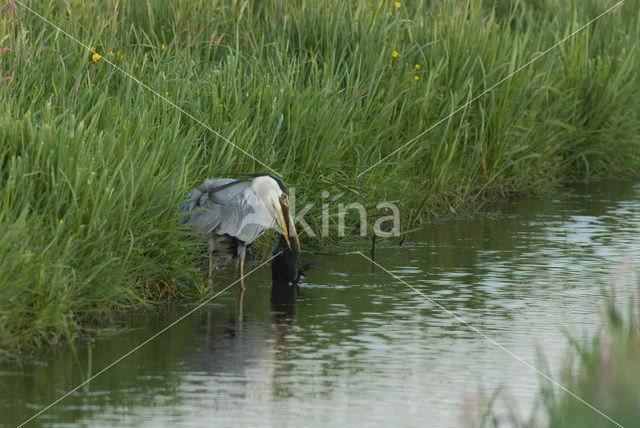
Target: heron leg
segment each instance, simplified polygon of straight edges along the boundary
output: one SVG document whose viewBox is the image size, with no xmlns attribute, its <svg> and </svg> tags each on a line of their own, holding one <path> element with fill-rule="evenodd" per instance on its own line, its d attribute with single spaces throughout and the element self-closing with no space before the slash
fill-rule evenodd
<svg viewBox="0 0 640 428">
<path fill-rule="evenodd" d="M 208 285 L 213 288 L 212 272 L 213 264 L 213 249 L 209 247 L 208 250 L 208 258 L 209 256 L 208 265 Z"/>
<path fill-rule="evenodd" d="M 237 311 L 236 316 L 237 326 L 238 328 L 242 328 L 243 316 L 243 301 L 244 289 L 240 289 L 238 295 Z"/>
<path fill-rule="evenodd" d="M 244 264 L 245 254 L 243 253 L 240 258 L 240 280 L 241 290 L 243 290 L 245 289 L 244 280 Z"/>
</svg>

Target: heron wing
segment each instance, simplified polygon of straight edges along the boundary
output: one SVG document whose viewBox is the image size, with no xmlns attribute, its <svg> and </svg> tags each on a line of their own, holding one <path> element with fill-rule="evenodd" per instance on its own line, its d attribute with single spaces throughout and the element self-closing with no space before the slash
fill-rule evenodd
<svg viewBox="0 0 640 428">
<path fill-rule="evenodd" d="M 206 179 L 203 184 L 191 191 L 188 207 L 183 206 L 183 210 L 193 211 L 186 222 L 194 225 L 197 231 L 203 235 L 212 231 L 219 235 L 226 234 L 235 237 L 248 244 L 252 242 L 274 224 L 276 218 L 270 212 L 253 190 L 249 181 L 230 179 Z"/>
</svg>

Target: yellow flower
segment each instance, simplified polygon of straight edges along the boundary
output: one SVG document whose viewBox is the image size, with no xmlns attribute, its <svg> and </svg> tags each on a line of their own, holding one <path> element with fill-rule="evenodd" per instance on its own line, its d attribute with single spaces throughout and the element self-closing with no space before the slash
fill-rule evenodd
<svg viewBox="0 0 640 428">
<path fill-rule="evenodd" d="M 394 5 L 396 9 L 398 9 L 403 5 L 399 2 L 395 2 Z"/>
<path fill-rule="evenodd" d="M 416 64 L 415 67 L 415 69 L 420 69 L 420 65 L 418 64 Z"/>
<path fill-rule="evenodd" d="M 90 50 L 93 52 L 95 52 L 95 47 L 93 46 L 91 46 Z"/>
<path fill-rule="evenodd" d="M 109 55 L 113 57 L 114 55 L 113 51 L 110 50 L 108 53 Z"/>
<path fill-rule="evenodd" d="M 421 78 L 419 76 L 415 75 L 414 78 L 415 81 L 417 81 Z"/>
<path fill-rule="evenodd" d="M 163 50 L 167 49 L 166 48 L 165 44 L 162 44 L 161 49 Z"/>
<path fill-rule="evenodd" d="M 395 58 L 399 56 L 399 54 L 397 50 L 394 50 L 391 55 Z"/>
<path fill-rule="evenodd" d="M 101 56 L 99 54 L 95 53 L 92 55 L 92 59 L 94 62 L 98 62 L 101 58 Z"/>
</svg>

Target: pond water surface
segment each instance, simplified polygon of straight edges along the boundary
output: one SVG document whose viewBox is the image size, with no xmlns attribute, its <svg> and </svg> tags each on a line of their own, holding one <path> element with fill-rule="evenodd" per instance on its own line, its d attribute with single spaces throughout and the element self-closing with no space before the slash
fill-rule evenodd
<svg viewBox="0 0 640 428">
<path fill-rule="evenodd" d="M 540 386 L 539 375 L 404 284 L 355 253 L 329 256 L 302 254 L 301 262 L 314 261 L 318 264 L 303 282 L 297 302 L 285 308 L 271 308 L 270 271 L 267 266 L 248 277 L 241 318 L 238 311 L 236 289 L 224 293 L 25 426 L 373 426 L 469 426 L 486 405 L 484 400 L 499 390 L 497 410 L 506 403 L 524 419 L 530 414 Z M 614 285 L 624 307 L 637 282 L 633 272 L 640 258 L 640 185 L 627 182 L 608 182 L 564 189 L 551 197 L 522 200 L 504 205 L 496 217 L 457 218 L 430 224 L 410 238 L 403 249 L 381 245 L 376 252 L 377 262 L 532 365 L 542 367 L 537 353 L 542 352 L 553 376 L 557 378 L 568 351 L 567 333 L 577 338 L 592 334 L 599 328 L 604 286 Z M 131 317 L 131 331 L 77 345 L 77 356 L 66 346 L 19 366 L 0 368 L 0 422 L 14 427 L 193 308 L 178 306 Z M 234 278 L 229 275 L 218 279 L 219 290 Z"/>
</svg>

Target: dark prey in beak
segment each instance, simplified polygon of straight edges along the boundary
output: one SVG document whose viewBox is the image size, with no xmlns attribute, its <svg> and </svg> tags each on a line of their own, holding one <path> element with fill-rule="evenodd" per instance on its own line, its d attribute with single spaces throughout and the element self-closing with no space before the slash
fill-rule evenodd
<svg viewBox="0 0 640 428">
<path fill-rule="evenodd" d="M 284 287 L 297 285 L 301 278 L 305 276 L 305 272 L 314 267 L 316 263 L 309 263 L 299 269 L 297 267 L 300 251 L 297 238 L 293 240 L 287 240 L 285 236 L 281 234 L 278 243 L 271 254 L 275 256 L 271 263 L 272 271 L 272 287 Z M 289 228 L 289 222 L 290 216 L 284 216 L 287 228 Z"/>
</svg>

